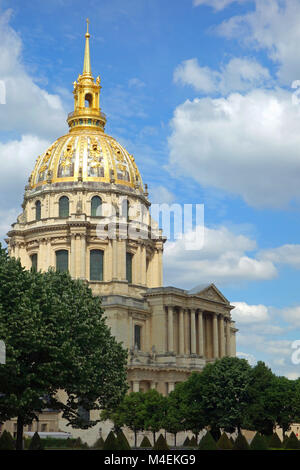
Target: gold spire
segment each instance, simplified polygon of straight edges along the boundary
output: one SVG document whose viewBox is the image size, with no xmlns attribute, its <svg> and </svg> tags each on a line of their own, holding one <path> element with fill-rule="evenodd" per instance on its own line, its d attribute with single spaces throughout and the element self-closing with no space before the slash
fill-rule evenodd
<svg viewBox="0 0 300 470">
<path fill-rule="evenodd" d="M 89 21 L 87 18 L 87 31 L 85 35 L 86 40 L 83 73 L 77 77 L 77 81 L 73 82 L 74 108 L 74 112 L 69 113 L 67 121 L 70 128 L 70 132 L 76 131 L 80 129 L 92 128 L 97 129 L 103 132 L 106 121 L 105 115 L 101 112 L 100 103 L 100 92 L 101 88 L 100 81 L 100 77 L 98 76 L 95 82 L 91 72 L 89 37 L 90 39 L 89 29 Z"/>
<path fill-rule="evenodd" d="M 89 28 L 89 19 L 86 20 L 87 24 L 87 31 L 85 35 L 86 40 L 85 47 L 84 63 L 83 72 L 84 75 L 91 75 L 91 71 L 90 54 L 89 37 L 90 39 Z"/>
</svg>

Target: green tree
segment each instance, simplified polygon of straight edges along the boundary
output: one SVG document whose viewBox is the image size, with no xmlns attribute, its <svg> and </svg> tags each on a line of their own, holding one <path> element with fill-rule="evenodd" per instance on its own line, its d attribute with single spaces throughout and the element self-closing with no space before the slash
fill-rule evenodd
<svg viewBox="0 0 300 470">
<path fill-rule="evenodd" d="M 168 432 L 174 434 L 174 445 L 176 448 L 177 444 L 176 437 L 177 439 L 177 433 L 186 429 L 184 424 L 185 418 L 185 410 L 181 392 L 182 386 L 176 386 L 174 390 L 166 397 L 166 410 L 163 422 L 163 428 Z"/>
<path fill-rule="evenodd" d="M 135 442 L 134 447 L 137 447 L 137 438 L 138 432 L 145 429 L 145 421 L 146 417 L 144 393 L 142 392 L 131 392 L 125 396 L 121 403 L 113 410 L 109 410 L 101 413 L 101 420 L 109 419 L 118 424 L 119 427 L 126 426 L 133 431 L 135 438 Z"/>
<path fill-rule="evenodd" d="M 250 373 L 250 381 L 248 389 L 249 404 L 246 410 L 244 422 L 245 428 L 260 432 L 262 434 L 268 436 L 272 435 L 276 422 L 276 418 L 274 410 L 275 408 L 272 397 L 272 389 L 274 385 L 275 376 L 271 370 L 261 360 L 252 369 Z"/>
<path fill-rule="evenodd" d="M 178 396 L 177 400 L 180 414 L 182 417 L 182 422 L 183 428 L 180 430 L 189 430 L 198 438 L 199 433 L 207 424 L 206 410 L 204 408 L 202 389 L 202 384 L 201 373 L 194 372 L 189 377 L 187 381 L 177 384 L 174 391 Z"/>
<path fill-rule="evenodd" d="M 154 445 L 156 441 L 156 433 L 163 427 L 165 415 L 166 415 L 167 403 L 166 397 L 165 397 L 156 390 L 151 389 L 144 393 L 144 408 L 145 416 L 144 429 L 148 431 L 152 432 Z"/>
<path fill-rule="evenodd" d="M 300 384 L 299 380 L 295 381 L 287 378 L 274 376 L 274 379 L 268 395 L 271 403 L 274 416 L 277 425 L 282 428 L 283 437 L 285 436 L 286 432 L 290 430 L 290 427 L 293 422 L 298 422 L 300 417 Z"/>
<path fill-rule="evenodd" d="M 6 342 L 6 365 L 0 365 L 0 422 L 17 416 L 17 448 L 22 449 L 23 426 L 32 422 L 45 407 L 62 411 L 63 417 L 74 427 L 90 427 L 98 421 L 85 421 L 82 416 L 81 409 L 89 410 L 102 408 L 107 409 L 118 405 L 126 391 L 126 365 L 127 353 L 112 336 L 105 322 L 100 298 L 93 296 L 91 291 L 83 282 L 72 280 L 69 274 L 50 271 L 46 273 L 25 270 L 18 260 L 8 257 L 7 252 L 0 248 L 0 338 Z M 64 394 L 57 395 L 58 390 L 63 390 Z"/>
<path fill-rule="evenodd" d="M 207 364 L 200 374 L 193 373 L 195 384 L 193 396 L 199 408 L 201 415 L 201 424 L 209 425 L 212 431 L 222 428 L 227 432 L 232 432 L 237 427 L 240 431 L 243 421 L 245 412 L 249 402 L 248 391 L 248 387 L 250 379 L 251 368 L 249 364 L 245 359 L 241 359 L 234 357 L 225 357 L 211 364 Z"/>
</svg>

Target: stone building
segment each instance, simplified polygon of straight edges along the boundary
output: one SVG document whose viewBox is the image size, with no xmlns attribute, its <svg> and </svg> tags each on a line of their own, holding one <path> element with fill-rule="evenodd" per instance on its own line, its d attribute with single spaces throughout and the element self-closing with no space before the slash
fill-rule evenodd
<svg viewBox="0 0 300 470">
<path fill-rule="evenodd" d="M 100 107 L 100 78 L 94 79 L 91 72 L 89 43 L 90 35 L 87 29 L 83 72 L 73 84 L 74 110 L 68 116 L 69 132 L 55 141 L 38 159 L 25 190 L 22 213 L 8 234 L 7 242 L 10 255 L 21 259 L 22 264 L 28 269 L 32 266 L 45 272 L 50 266 L 60 270 L 68 270 L 73 277 L 87 281 L 94 294 L 102 297 L 107 318 L 113 334 L 129 349 L 128 380 L 131 391 L 155 389 L 165 394 L 173 390 L 176 383 L 186 379 L 192 371 L 201 371 L 206 363 L 227 355 L 235 356 L 235 325 L 231 318 L 232 306 L 215 285 L 204 285 L 192 291 L 188 291 L 172 287 L 163 287 L 162 264 L 165 237 L 152 221 L 149 213 L 150 201 L 134 158 L 112 137 L 105 133 L 106 118 Z M 43 422 L 43 430 L 50 430 L 64 429 L 64 424 L 58 420 L 55 429 L 51 429 L 51 420 L 47 429 L 47 423 Z M 115 228 L 115 237 L 108 236 L 113 223 Z M 128 229 L 129 224 L 135 228 L 135 237 Z"/>
</svg>

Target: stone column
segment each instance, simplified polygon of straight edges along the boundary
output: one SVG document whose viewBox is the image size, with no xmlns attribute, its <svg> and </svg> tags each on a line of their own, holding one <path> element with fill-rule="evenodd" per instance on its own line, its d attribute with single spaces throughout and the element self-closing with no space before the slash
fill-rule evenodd
<svg viewBox="0 0 300 470">
<path fill-rule="evenodd" d="M 134 336 L 133 325 L 133 321 L 132 314 L 130 314 L 129 317 L 129 349 L 134 348 Z"/>
<path fill-rule="evenodd" d="M 71 250 L 70 269 L 70 273 L 72 278 L 76 278 L 76 238 L 75 234 L 71 234 Z"/>
<path fill-rule="evenodd" d="M 188 309 L 184 309 L 184 328 L 185 346 L 185 354 L 190 355 L 190 326 L 189 311 Z"/>
<path fill-rule="evenodd" d="M 117 275 L 117 279 L 120 280 L 126 280 L 126 241 L 122 239 L 117 241 L 116 242 L 117 246 L 116 253 Z M 133 282 L 135 282 L 136 271 L 133 266 L 132 274 L 133 280 Z"/>
<path fill-rule="evenodd" d="M 112 241 L 112 280 L 116 280 L 117 278 L 117 266 L 118 259 L 117 254 L 118 256 L 117 249 L 117 241 L 118 240 L 114 239 Z"/>
<path fill-rule="evenodd" d="M 168 393 L 169 393 L 173 391 L 175 387 L 175 383 L 173 382 L 168 382 Z"/>
<path fill-rule="evenodd" d="M 195 313 L 195 309 L 191 309 L 191 354 L 196 354 L 196 330 Z"/>
<path fill-rule="evenodd" d="M 146 284 L 146 248 L 143 244 L 141 247 L 141 284 L 145 286 Z"/>
<path fill-rule="evenodd" d="M 150 388 L 152 389 L 156 389 L 156 382 L 155 381 L 151 381 Z"/>
<path fill-rule="evenodd" d="M 168 352 L 174 352 L 174 325 L 173 320 L 174 322 L 173 313 L 173 306 L 168 306 Z"/>
<path fill-rule="evenodd" d="M 204 355 L 204 344 L 203 325 L 203 313 L 200 309 L 198 312 L 198 342 L 199 356 L 203 357 Z"/>
<path fill-rule="evenodd" d="M 184 353 L 184 311 L 182 307 L 180 307 L 179 314 L 179 354 L 183 355 Z"/>
<path fill-rule="evenodd" d="M 139 381 L 133 381 L 133 392 L 139 392 Z"/>
<path fill-rule="evenodd" d="M 214 358 L 218 358 L 219 356 L 219 348 L 218 329 L 218 316 L 215 312 L 213 315 L 213 356 Z"/>
<path fill-rule="evenodd" d="M 230 356 L 231 355 L 230 338 L 230 320 L 228 319 L 226 319 L 226 356 Z"/>
<path fill-rule="evenodd" d="M 81 250 L 80 275 L 81 279 L 85 280 L 86 278 L 86 239 L 85 235 L 82 235 L 81 238 Z"/>
<path fill-rule="evenodd" d="M 224 324 L 224 316 L 222 315 L 220 315 L 219 323 L 220 329 L 220 356 L 221 358 L 225 356 L 225 341 Z"/>
</svg>

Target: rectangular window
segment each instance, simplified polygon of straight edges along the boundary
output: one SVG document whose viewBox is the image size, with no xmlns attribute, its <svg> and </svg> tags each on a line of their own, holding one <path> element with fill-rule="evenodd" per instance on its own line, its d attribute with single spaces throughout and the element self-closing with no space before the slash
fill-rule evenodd
<svg viewBox="0 0 300 470">
<path fill-rule="evenodd" d="M 31 262 L 32 270 L 33 268 L 36 272 L 37 270 L 38 260 L 38 256 L 37 254 L 33 254 L 31 257 Z"/>
<path fill-rule="evenodd" d="M 141 350 L 141 326 L 139 325 L 135 325 L 134 328 L 134 345 L 135 349 L 140 350 Z"/>
<path fill-rule="evenodd" d="M 91 250 L 90 253 L 90 280 L 93 281 L 103 281 L 103 251 L 101 250 Z"/>
<path fill-rule="evenodd" d="M 133 255 L 130 253 L 126 253 L 126 278 L 128 282 L 128 283 L 132 283 L 132 265 Z"/>
<path fill-rule="evenodd" d="M 56 270 L 59 271 L 64 272 L 68 271 L 68 251 L 66 250 L 60 250 L 56 252 Z"/>
</svg>

